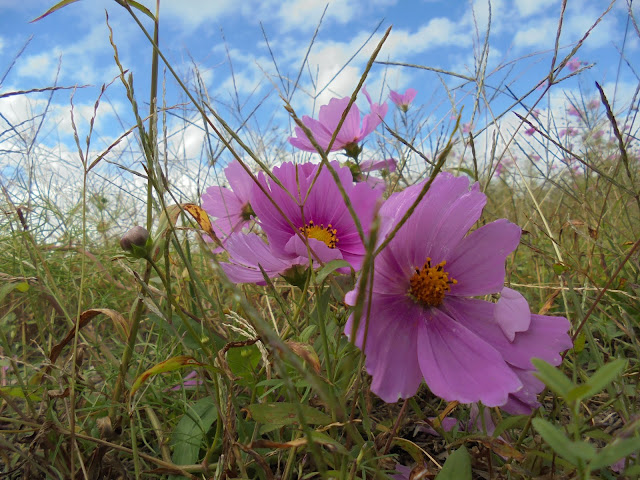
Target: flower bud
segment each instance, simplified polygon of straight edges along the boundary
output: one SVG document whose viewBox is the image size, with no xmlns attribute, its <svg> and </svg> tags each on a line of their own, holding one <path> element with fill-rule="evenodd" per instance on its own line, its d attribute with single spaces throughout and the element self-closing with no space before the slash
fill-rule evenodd
<svg viewBox="0 0 640 480">
<path fill-rule="evenodd" d="M 136 226 L 131 228 L 128 232 L 124 234 L 120 241 L 120 245 L 123 250 L 130 252 L 134 251 L 134 246 L 144 248 L 149 238 L 149 232 L 144 228 L 140 226 Z"/>
</svg>

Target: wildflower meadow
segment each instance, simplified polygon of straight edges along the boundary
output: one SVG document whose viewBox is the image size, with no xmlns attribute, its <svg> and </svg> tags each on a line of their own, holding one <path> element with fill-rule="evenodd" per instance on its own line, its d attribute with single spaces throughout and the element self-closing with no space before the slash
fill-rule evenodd
<svg viewBox="0 0 640 480">
<path fill-rule="evenodd" d="M 364 40 L 366 57 L 343 95 L 321 85 L 307 58 L 322 35 L 320 18 L 299 71 L 285 75 L 270 47 L 280 41 L 264 33 L 274 70 L 263 71 L 274 108 L 263 98 L 249 114 L 236 89 L 226 109 L 208 92 L 202 65 L 177 66 L 165 53 L 163 2 L 113 0 L 105 14 L 113 76 L 96 91 L 84 118 L 76 99 L 89 86 L 55 84 L 33 89 L 0 89 L 0 302 L 0 478 L 19 479 L 439 479 L 630 479 L 640 477 L 640 185 L 638 19 L 632 0 L 598 4 L 598 16 L 570 43 L 562 43 L 569 1 L 558 2 L 548 50 L 491 59 L 491 19 L 502 14 L 488 2 L 488 24 L 476 27 L 471 68 L 452 71 L 437 65 L 404 63 L 384 53 L 396 39 L 393 25 Z M 625 20 L 625 44 L 608 47 L 635 82 L 625 97 L 617 78 L 596 78 L 585 44 L 612 11 Z M 66 95 L 73 143 L 69 156 L 61 139 L 46 152 L 40 140 L 53 96 Z M 117 26 L 139 36 L 138 53 L 149 57 L 145 67 L 127 65 Z M 109 105 L 119 111 L 117 133 L 98 149 L 100 113 Z M 34 23 L 50 22 L 79 6 L 68 0 L 46 6 Z M 8 102 L 43 97 L 24 118 L 15 116 Z M 419 73 L 413 84 L 393 84 L 392 71 Z M 517 70 L 533 57 L 543 74 Z M 188 150 L 187 134 L 198 131 L 198 151 Z M 21 66 L 23 51 L 18 49 L 5 75 Z M 69 163 L 51 174 L 56 155 Z M 225 46 L 230 66 L 238 54 Z"/>
</svg>

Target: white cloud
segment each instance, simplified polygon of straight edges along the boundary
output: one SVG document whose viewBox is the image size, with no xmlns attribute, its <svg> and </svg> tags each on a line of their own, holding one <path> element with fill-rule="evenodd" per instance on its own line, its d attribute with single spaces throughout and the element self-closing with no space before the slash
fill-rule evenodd
<svg viewBox="0 0 640 480">
<path fill-rule="evenodd" d="M 518 12 L 522 17 L 526 17 L 534 15 L 549 9 L 552 5 L 561 3 L 557 0 L 538 0 L 534 1 L 528 0 L 515 0 L 515 6 Z"/>
<path fill-rule="evenodd" d="M 514 46 L 521 49 L 532 48 L 552 48 L 554 45 L 558 23 L 556 18 L 540 18 L 530 22 L 523 28 L 517 31 L 513 41 Z"/>
<path fill-rule="evenodd" d="M 572 9 L 567 16 L 568 17 L 563 31 L 563 38 L 564 43 L 574 43 L 581 39 L 603 13 L 604 9 L 584 8 Z M 621 36 L 622 30 L 618 25 L 617 19 L 613 12 L 609 12 L 593 30 L 583 45 L 588 48 L 599 48 L 621 40 Z"/>
<path fill-rule="evenodd" d="M 328 2 L 325 0 L 287 0 L 282 3 L 278 12 L 278 16 L 283 25 L 286 30 L 309 30 L 316 27 L 327 4 L 329 5 L 323 21 L 332 20 L 340 24 L 346 24 L 360 11 L 361 7 L 353 0 L 332 0 Z"/>
<path fill-rule="evenodd" d="M 223 16 L 232 12 L 239 7 L 237 1 L 233 0 L 212 0 L 208 1 L 178 0 L 163 0 L 161 5 L 160 18 L 171 19 L 175 19 L 188 26 L 192 27 L 196 27 L 202 24 L 217 21 Z"/>
<path fill-rule="evenodd" d="M 53 80 L 56 66 L 55 55 L 52 51 L 27 56 L 19 62 L 17 69 L 18 76 L 43 79 L 47 81 Z"/>
</svg>

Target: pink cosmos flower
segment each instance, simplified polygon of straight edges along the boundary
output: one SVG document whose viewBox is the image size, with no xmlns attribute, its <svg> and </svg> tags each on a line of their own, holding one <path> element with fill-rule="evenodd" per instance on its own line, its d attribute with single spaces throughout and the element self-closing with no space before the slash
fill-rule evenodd
<svg viewBox="0 0 640 480">
<path fill-rule="evenodd" d="M 549 82 L 548 80 L 544 80 L 544 81 L 540 83 L 541 84 L 536 87 L 536 90 L 542 90 L 548 87 Z"/>
<path fill-rule="evenodd" d="M 270 277 L 281 275 L 295 265 L 308 265 L 317 261 L 326 262 L 336 259 L 343 259 L 350 263 L 356 270 L 360 268 L 365 251 L 356 226 L 329 170 L 324 167 L 317 176 L 320 165 L 309 163 L 298 165 L 287 163 L 273 169 L 273 174 L 280 182 L 284 189 L 260 173 L 258 179 L 273 201 L 255 184 L 252 190 L 251 203 L 267 239 L 268 245 L 256 234 L 233 233 L 226 244 L 231 263 L 222 263 L 221 266 L 231 281 L 239 283 L 252 283 L 265 284 L 261 269 Z M 340 167 L 337 162 L 331 162 L 366 235 L 372 222 L 374 209 L 382 191 L 364 183 L 354 184 L 351 171 L 348 167 Z"/>
<path fill-rule="evenodd" d="M 239 231 L 249 222 L 253 214 L 250 202 L 250 198 L 253 181 L 238 161 L 234 161 L 225 168 L 225 174 L 231 188 L 212 186 L 208 188 L 202 198 L 202 207 L 209 215 L 211 219 L 213 230 L 224 244 L 231 233 Z"/>
<path fill-rule="evenodd" d="M 576 109 L 573 105 L 570 105 L 568 109 L 567 110 L 568 115 L 578 117 L 582 116 L 581 115 L 580 111 Z"/>
<path fill-rule="evenodd" d="M 198 371 L 194 370 L 184 377 L 183 376 L 182 382 L 166 390 L 177 391 L 186 388 L 195 387 L 203 384 L 203 380 L 197 378 L 197 372 Z"/>
<path fill-rule="evenodd" d="M 357 165 L 352 163 L 352 173 L 356 182 L 366 182 L 373 188 L 380 188 L 384 191 L 385 183 L 385 179 L 376 177 L 367 174 L 376 171 L 383 171 L 383 176 L 387 173 L 396 171 L 397 167 L 396 159 L 390 158 L 381 161 L 369 160 L 364 161 Z"/>
<path fill-rule="evenodd" d="M 334 151 L 344 148 L 348 153 L 353 152 L 356 157 L 359 152 L 358 143 L 377 128 L 386 114 L 388 109 L 386 102 L 381 105 L 372 102 L 367 90 L 364 86 L 362 90 L 370 105 L 371 112 L 364 116 L 361 123 L 360 111 L 356 104 L 353 104 L 330 150 Z M 302 121 L 311 131 L 318 145 L 326 150 L 344 112 L 350 101 L 349 96 L 341 99 L 334 98 L 330 100 L 329 104 L 319 108 L 319 121 L 307 116 L 303 116 Z M 317 152 L 300 127 L 295 127 L 295 136 L 289 138 L 290 144 L 304 151 Z"/>
<path fill-rule="evenodd" d="M 557 366 L 561 362 L 560 351 L 572 347 L 568 333 L 569 323 L 564 317 L 551 317 L 531 314 L 524 298 L 503 289 L 506 257 L 518 246 L 521 229 L 503 218 L 466 234 L 478 220 L 487 200 L 476 182 L 470 190 L 467 178 L 442 173 L 435 179 L 426 195 L 396 235 L 375 259 L 372 284 L 367 286 L 364 312 L 353 339 L 357 346 L 364 349 L 367 370 L 372 376 L 371 390 L 388 403 L 414 395 L 423 379 L 434 394 L 448 401 L 456 400 L 462 403 L 483 402 L 486 406 L 519 405 L 532 401 L 539 387 L 530 374 L 534 368 L 529 359 L 537 357 Z M 391 230 L 413 204 L 424 184 L 417 184 L 391 196 L 380 210 L 382 239 Z M 504 301 L 496 303 L 470 298 L 502 292 Z M 345 301 L 351 305 L 355 304 L 359 286 L 347 294 Z M 352 314 L 345 327 L 345 333 L 350 336 L 354 327 L 354 318 Z"/>
<path fill-rule="evenodd" d="M 373 160 L 367 160 L 360 163 L 360 172 L 366 173 L 374 171 L 385 170 L 389 172 L 394 172 L 397 167 L 397 163 L 395 159 L 391 158 L 377 161 Z"/>
<path fill-rule="evenodd" d="M 395 91 L 391 90 L 390 93 L 390 98 L 395 105 L 401 110 L 406 113 L 411 103 L 415 98 L 417 94 L 416 90 L 412 88 L 408 88 L 404 94 L 400 94 Z"/>
<path fill-rule="evenodd" d="M 582 65 L 583 61 L 582 63 L 577 57 L 573 57 L 566 65 L 570 72 L 574 72 L 578 70 Z"/>
<path fill-rule="evenodd" d="M 536 128 L 534 127 L 530 127 L 529 129 L 525 130 L 525 134 L 529 136 L 531 136 L 536 132 Z"/>
</svg>

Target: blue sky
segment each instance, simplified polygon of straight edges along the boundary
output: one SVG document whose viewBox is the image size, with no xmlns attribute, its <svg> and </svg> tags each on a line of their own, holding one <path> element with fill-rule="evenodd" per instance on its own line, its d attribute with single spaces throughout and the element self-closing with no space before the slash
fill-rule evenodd
<svg viewBox="0 0 640 480">
<path fill-rule="evenodd" d="M 278 94 L 290 95 L 327 0 L 162 0 L 160 46 L 174 68 L 193 87 L 196 65 L 215 109 L 236 129 L 250 116 L 240 132 L 257 149 L 261 141 L 274 142 L 282 149 L 294 153 L 285 140 L 292 127 Z M 377 60 L 425 65 L 474 77 L 486 32 L 489 7 L 487 1 L 414 0 L 333 0 L 329 5 L 291 101 L 299 116 L 313 113 L 333 96 L 351 95 L 373 49 L 389 26 L 394 27 Z M 0 87 L 0 93 L 52 86 L 59 66 L 58 86 L 90 85 L 74 92 L 74 111 L 82 145 L 102 84 L 110 84 L 118 74 L 105 20 L 107 10 L 123 67 L 134 74 L 136 97 L 144 113 L 147 109 L 151 48 L 133 19 L 115 1 L 85 0 L 70 5 L 38 22 L 28 23 L 55 3 L 49 0 L 0 0 L 0 74 L 7 70 L 20 50 L 28 43 Z M 511 95 L 522 96 L 549 74 L 561 6 L 560 0 L 495 0 L 491 2 L 490 47 L 486 82 L 494 96 L 474 112 L 475 85 L 455 77 L 413 68 L 374 65 L 366 84 L 375 100 L 386 101 L 390 87 L 401 91 L 410 86 L 420 91 L 416 101 L 433 131 L 451 128 L 451 114 L 464 106 L 463 122 L 472 121 L 475 129 L 491 121 L 492 115 L 502 114 L 513 102 Z M 639 83 L 633 68 L 640 44 L 638 35 L 628 21 L 627 1 L 618 0 L 594 29 L 576 55 L 589 68 L 551 89 L 557 106 L 581 95 L 594 96 L 594 80 L 603 84 L 608 95 L 616 94 L 616 107 L 622 109 Z M 170 107 L 168 127 L 171 154 L 202 166 L 203 126 L 167 71 L 166 102 Z M 101 152 L 135 123 L 122 86 L 116 79 L 101 99 L 91 150 Z M 73 164 L 73 133 L 69 114 L 71 89 L 54 93 L 36 144 Z M 607 0 L 569 0 L 560 39 L 559 64 L 609 6 Z M 32 116 L 44 112 L 48 94 L 31 94 L 0 99 L 0 133 Z M 118 153 L 136 148 L 133 141 L 117 146 Z M 535 92 L 523 102 L 530 107 L 541 95 Z M 7 155 L 0 165 L 4 168 L 18 161 Z M 263 35 L 261 23 L 276 62 L 276 69 Z M 550 95 L 539 106 L 552 109 Z M 130 154 L 130 166 L 139 161 L 139 155 Z M 362 110 L 368 110 L 364 98 L 357 99 Z M 154 11 L 156 2 L 141 1 Z M 150 20 L 140 15 L 147 28 L 152 28 Z M 199 183 L 211 183 L 210 178 L 199 178 Z M 230 159 L 222 154 L 221 164 Z M 191 124 L 185 128 L 182 118 Z"/>
</svg>

